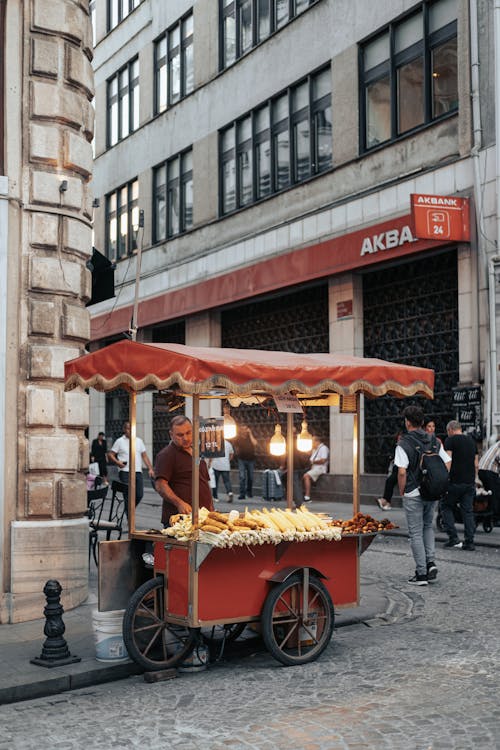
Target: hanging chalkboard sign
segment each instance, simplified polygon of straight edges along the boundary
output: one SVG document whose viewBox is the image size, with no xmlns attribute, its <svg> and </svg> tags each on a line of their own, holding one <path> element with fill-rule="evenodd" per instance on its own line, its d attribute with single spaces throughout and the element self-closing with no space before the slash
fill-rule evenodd
<svg viewBox="0 0 500 750">
<path fill-rule="evenodd" d="M 223 417 L 200 419 L 200 457 L 209 458 L 223 457 L 225 454 L 225 448 L 223 431 L 224 429 L 224 420 Z"/>
<path fill-rule="evenodd" d="M 483 434 L 482 406 L 481 393 L 481 388 L 478 384 L 473 386 L 459 386 L 452 389 L 453 397 L 453 403 L 456 420 L 460 422 L 463 432 L 470 435 L 476 440 L 483 440 Z"/>
</svg>

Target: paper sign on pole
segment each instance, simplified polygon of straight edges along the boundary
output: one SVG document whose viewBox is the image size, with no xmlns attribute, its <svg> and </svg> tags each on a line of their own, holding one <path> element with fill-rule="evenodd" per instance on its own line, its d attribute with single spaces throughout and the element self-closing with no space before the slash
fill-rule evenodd
<svg viewBox="0 0 500 750">
<path fill-rule="evenodd" d="M 303 409 L 301 405 L 296 396 L 292 394 L 287 394 L 283 395 L 275 395 L 274 399 L 278 412 L 289 413 L 303 413 Z"/>
</svg>

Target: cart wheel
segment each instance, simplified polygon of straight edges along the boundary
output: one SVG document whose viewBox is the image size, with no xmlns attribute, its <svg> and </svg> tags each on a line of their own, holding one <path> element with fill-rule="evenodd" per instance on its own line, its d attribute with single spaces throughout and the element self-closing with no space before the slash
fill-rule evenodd
<svg viewBox="0 0 500 750">
<path fill-rule="evenodd" d="M 124 614 L 123 623 L 123 637 L 129 655 L 133 660 L 147 671 L 155 671 L 172 667 L 183 661 L 186 656 L 192 652 L 197 640 L 196 631 L 186 627 L 168 623 L 165 618 L 164 595 L 164 579 L 160 576 L 147 581 L 136 590 L 130 599 Z"/>
<path fill-rule="evenodd" d="M 493 529 L 493 523 L 491 519 L 486 519 L 488 520 L 484 520 L 482 524 L 484 532 L 487 533 L 491 533 Z"/>
<path fill-rule="evenodd" d="M 307 599 L 307 620 L 303 615 L 304 591 L 302 574 L 294 574 L 284 582 L 272 588 L 265 601 L 261 618 L 263 640 L 272 656 L 286 666 L 308 663 L 316 659 L 324 650 L 330 641 L 334 625 L 334 608 L 328 591 L 317 577 L 310 577 Z"/>
<path fill-rule="evenodd" d="M 216 625 L 211 627 L 201 628 L 201 634 L 205 643 L 210 646 L 216 646 L 222 643 L 229 643 L 234 641 L 242 634 L 246 627 L 247 623 L 235 623 L 231 624 Z"/>
</svg>

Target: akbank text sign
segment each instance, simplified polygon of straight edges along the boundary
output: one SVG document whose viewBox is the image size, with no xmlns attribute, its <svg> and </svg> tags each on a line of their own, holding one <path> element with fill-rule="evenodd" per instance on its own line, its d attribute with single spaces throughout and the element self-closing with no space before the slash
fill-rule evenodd
<svg viewBox="0 0 500 750">
<path fill-rule="evenodd" d="M 411 208 L 415 238 L 426 239 L 460 241 L 470 241 L 470 224 L 469 199 L 453 196 L 447 196 L 420 194 L 411 194 Z"/>
</svg>

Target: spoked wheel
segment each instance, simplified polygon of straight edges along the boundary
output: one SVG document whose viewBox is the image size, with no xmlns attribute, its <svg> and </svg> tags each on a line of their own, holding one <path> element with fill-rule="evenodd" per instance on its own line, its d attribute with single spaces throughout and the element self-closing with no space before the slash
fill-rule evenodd
<svg viewBox="0 0 500 750">
<path fill-rule="evenodd" d="M 147 671 L 161 670 L 173 667 L 182 662 L 191 652 L 197 642 L 197 631 L 186 627 L 168 623 L 165 618 L 164 593 L 164 581 L 162 577 L 157 577 L 147 581 L 134 592 L 125 611 L 123 622 L 123 637 L 129 655 L 133 660 Z"/>
<path fill-rule="evenodd" d="M 267 648 L 274 658 L 287 666 L 307 663 L 316 660 L 330 642 L 334 625 L 334 608 L 329 594 L 326 588 L 318 578 L 311 576 L 308 585 L 304 586 L 304 575 L 297 573 L 272 589 L 266 598 L 261 617 L 263 639 Z"/>
</svg>

